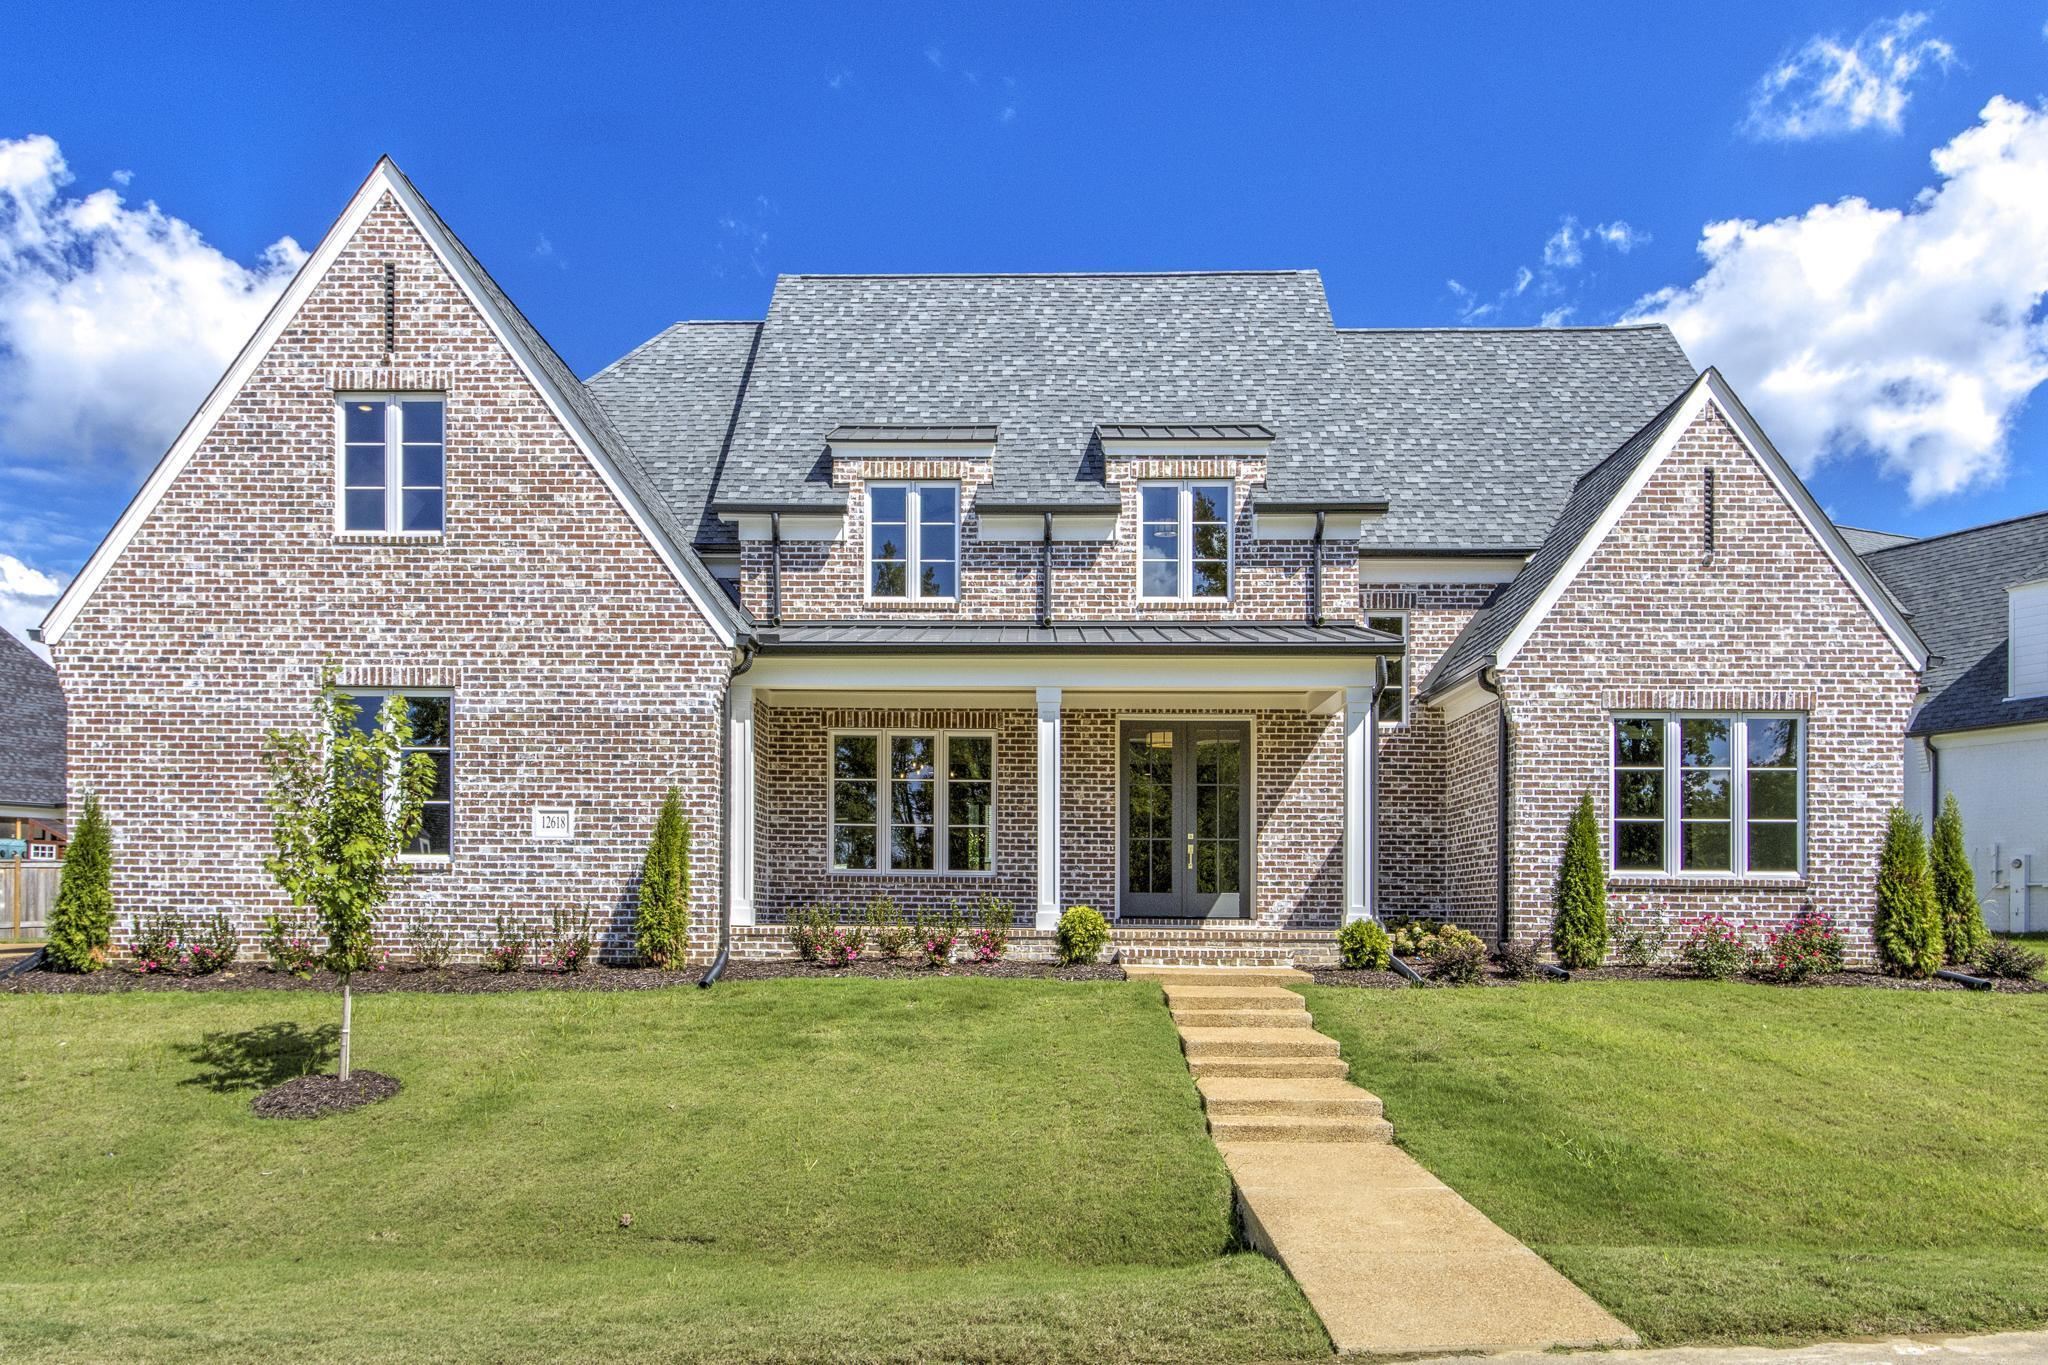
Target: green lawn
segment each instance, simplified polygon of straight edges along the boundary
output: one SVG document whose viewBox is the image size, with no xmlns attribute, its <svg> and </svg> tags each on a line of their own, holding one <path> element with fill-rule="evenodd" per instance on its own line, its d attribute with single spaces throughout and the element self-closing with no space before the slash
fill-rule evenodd
<svg viewBox="0 0 2048 1365">
<path fill-rule="evenodd" d="M 954 979 L 925 983 L 837 981 L 730 983 L 711 991 L 362 996 L 356 1003 L 356 1064 L 400 1076 L 405 1091 L 373 1109 L 307 1124 L 256 1120 L 247 1107 L 254 1089 L 303 1070 L 338 1013 L 331 997 L 284 993 L 0 998 L 0 1357 L 564 1360 L 631 1356 L 715 1360 L 1265 1360 L 1325 1354 L 1328 1341 L 1298 1292 L 1274 1264 L 1233 1247 L 1227 1182 L 1154 985 Z"/>
<path fill-rule="evenodd" d="M 1398 992 L 1313 988 L 1306 992 L 1319 1027 L 1340 1039 L 1358 1082 L 1383 1096 L 1398 1142 L 1652 1341 L 1807 1339 L 1912 1331 L 1967 1331 L 2043 1325 L 2048 1311 L 2048 998 L 1850 989 L 1800 991 L 1735 984 L 1649 982 Z"/>
</svg>

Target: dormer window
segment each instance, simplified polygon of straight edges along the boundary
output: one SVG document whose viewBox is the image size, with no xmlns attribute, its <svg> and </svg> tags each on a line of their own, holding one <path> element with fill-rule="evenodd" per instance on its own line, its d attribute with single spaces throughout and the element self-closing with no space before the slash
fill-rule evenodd
<svg viewBox="0 0 2048 1365">
<path fill-rule="evenodd" d="M 875 483 L 868 486 L 869 514 L 868 591 L 872 600 L 957 600 L 958 590 L 959 486 L 954 483 L 905 483 Z"/>
<path fill-rule="evenodd" d="M 1146 483 L 1140 486 L 1140 597 L 1150 600 L 1183 601 L 1227 601 L 1230 591 L 1233 489 L 1229 482 L 1188 481 Z"/>
</svg>

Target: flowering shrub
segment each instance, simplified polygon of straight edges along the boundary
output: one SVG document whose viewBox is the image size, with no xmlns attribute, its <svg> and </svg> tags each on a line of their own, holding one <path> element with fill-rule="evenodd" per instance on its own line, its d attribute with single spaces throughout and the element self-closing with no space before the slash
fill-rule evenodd
<svg viewBox="0 0 2048 1365">
<path fill-rule="evenodd" d="M 1468 931 L 1454 925 L 1445 924 L 1437 932 L 1425 951 L 1432 978 L 1452 984 L 1470 984 L 1480 979 L 1487 954 L 1483 941 Z"/>
<path fill-rule="evenodd" d="M 509 973 L 519 971 L 527 954 L 529 943 L 524 933 L 501 914 L 496 917 L 493 941 L 484 954 L 483 965 L 494 972 Z"/>
<path fill-rule="evenodd" d="M 143 974 L 174 970 L 182 965 L 185 956 L 184 929 L 181 919 L 174 914 L 166 912 L 139 923 L 134 951 L 136 972 Z"/>
<path fill-rule="evenodd" d="M 885 895 L 879 895 L 870 899 L 865 908 L 867 931 L 876 951 L 885 959 L 897 959 L 906 954 L 916 940 L 916 931 L 906 923 L 893 899 Z"/>
<path fill-rule="evenodd" d="M 1513 979 L 1526 979 L 1535 977 L 1539 970 L 1539 953 L 1534 942 L 1506 942 L 1493 954 L 1503 976 Z"/>
<path fill-rule="evenodd" d="M 319 958 L 319 951 L 308 928 L 298 922 L 288 922 L 275 914 L 267 917 L 261 943 L 272 969 L 303 979 L 309 977 Z"/>
<path fill-rule="evenodd" d="M 581 972 L 589 962 L 592 952 L 593 941 L 587 912 L 558 905 L 551 913 L 550 934 L 541 954 L 542 965 L 559 974 Z"/>
<path fill-rule="evenodd" d="M 968 940 L 973 959 L 978 962 L 991 962 L 1000 960 L 1006 952 L 1015 916 L 1014 907 L 1008 902 L 991 894 L 980 898 L 977 907 L 978 926 L 969 933 Z"/>
<path fill-rule="evenodd" d="M 834 925 L 824 929 L 819 955 L 828 965 L 845 966 L 857 960 L 862 954 L 866 946 L 866 930 L 860 927 L 846 928 Z"/>
<path fill-rule="evenodd" d="M 1721 916 L 1708 914 L 1681 921 L 1678 927 L 1679 941 L 1676 956 L 1682 966 L 1696 976 L 1718 980 L 1733 977 L 1743 969 L 1748 955 L 1743 935 L 1736 925 Z"/>
<path fill-rule="evenodd" d="M 920 944 L 928 965 L 934 967 L 943 967 L 951 961 L 960 930 L 956 921 L 949 919 L 934 926 L 920 926 Z"/>
<path fill-rule="evenodd" d="M 813 903 L 791 912 L 786 935 L 799 958 L 804 961 L 817 961 L 826 950 L 829 936 L 834 928 L 833 916 L 823 904 Z"/>
<path fill-rule="evenodd" d="M 423 911 L 411 917 L 406 928 L 406 945 L 413 961 L 420 967 L 437 971 L 445 967 L 453 957 L 456 937 L 450 928 L 432 918 L 429 912 Z"/>
<path fill-rule="evenodd" d="M 1616 956 L 1622 965 L 1635 968 L 1650 968 L 1662 958 L 1669 941 L 1669 930 L 1660 925 L 1650 930 L 1635 929 L 1624 934 L 1618 941 Z"/>
<path fill-rule="evenodd" d="M 224 914 L 216 912 L 206 924 L 191 935 L 187 945 L 187 959 L 192 969 L 201 974 L 210 974 L 231 965 L 238 956 L 239 946 L 235 930 Z"/>
<path fill-rule="evenodd" d="M 1779 982 L 1799 982 L 1817 974 L 1839 972 L 1843 967 L 1844 947 L 1842 937 L 1827 914 L 1807 909 L 1798 915 L 1785 927 L 1768 933 L 1763 943 L 1752 954 L 1751 971 L 1765 980 Z"/>
</svg>

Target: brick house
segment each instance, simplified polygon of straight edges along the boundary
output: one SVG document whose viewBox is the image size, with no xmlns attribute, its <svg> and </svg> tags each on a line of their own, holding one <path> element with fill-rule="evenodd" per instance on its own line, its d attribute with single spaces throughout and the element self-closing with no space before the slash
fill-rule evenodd
<svg viewBox="0 0 2048 1365">
<path fill-rule="evenodd" d="M 694 949 L 780 952 L 779 920 L 813 902 L 852 916 L 875 895 L 924 912 L 991 895 L 1013 904 L 1029 952 L 1068 904 L 1102 908 L 1131 960 L 1322 958 L 1336 924 L 1356 916 L 1445 915 L 1495 938 L 1541 936 L 1568 809 L 1591 790 L 1607 830 L 1618 914 L 1635 921 L 1716 909 L 1767 920 L 1811 904 L 1866 927 L 1884 811 L 1901 796 L 1897 751 L 1926 656 L 1917 636 L 1715 372 L 1697 374 L 1664 328 L 1361 331 L 1335 328 L 1315 272 L 781 278 L 761 322 L 679 324 L 580 382 L 390 162 L 381 162 L 43 626 L 70 703 L 70 790 L 101 794 L 117 836 L 122 911 L 229 909 L 252 927 L 281 902 L 264 873 L 263 731 L 302 721 L 324 662 L 366 699 L 403 692 L 444 779 L 393 912 L 476 928 L 572 902 L 594 910 L 612 952 L 627 952 L 638 862 L 662 791 L 679 785 L 694 824 Z"/>
</svg>

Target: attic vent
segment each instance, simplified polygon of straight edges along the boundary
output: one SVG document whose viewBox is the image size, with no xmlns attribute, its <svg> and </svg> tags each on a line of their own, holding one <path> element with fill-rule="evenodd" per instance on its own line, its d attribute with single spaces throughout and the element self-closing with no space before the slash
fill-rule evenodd
<svg viewBox="0 0 2048 1365">
<path fill-rule="evenodd" d="M 1703 472 L 1703 546 L 1706 557 L 1711 558 L 1715 550 L 1716 536 L 1715 470 L 1709 466 Z"/>
<path fill-rule="evenodd" d="M 384 350 L 387 357 L 395 353 L 395 337 L 396 315 L 395 311 L 396 267 L 394 262 L 386 261 L 383 265 L 383 281 L 384 297 L 383 308 Z"/>
</svg>

